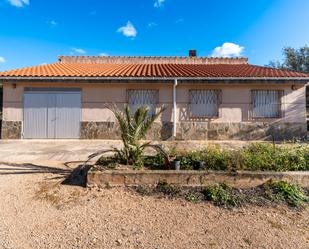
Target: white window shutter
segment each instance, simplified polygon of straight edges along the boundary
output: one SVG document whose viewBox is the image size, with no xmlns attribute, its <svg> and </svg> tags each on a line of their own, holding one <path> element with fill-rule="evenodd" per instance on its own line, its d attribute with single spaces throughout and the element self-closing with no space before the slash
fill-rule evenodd
<svg viewBox="0 0 309 249">
<path fill-rule="evenodd" d="M 221 91 L 219 90 L 190 90 L 191 113 L 192 118 L 193 117 L 218 117 L 219 111 L 219 105 L 221 101 Z"/>
<path fill-rule="evenodd" d="M 283 91 L 279 90 L 252 90 L 252 117 L 255 118 L 277 118 L 281 116 L 281 98 L 283 95 Z"/>
<path fill-rule="evenodd" d="M 154 115 L 156 111 L 156 106 L 158 99 L 158 90 L 143 90 L 135 89 L 132 89 L 128 90 L 128 103 L 133 114 L 134 113 L 135 113 L 138 108 L 142 106 L 148 106 L 150 111 L 150 115 Z"/>
</svg>

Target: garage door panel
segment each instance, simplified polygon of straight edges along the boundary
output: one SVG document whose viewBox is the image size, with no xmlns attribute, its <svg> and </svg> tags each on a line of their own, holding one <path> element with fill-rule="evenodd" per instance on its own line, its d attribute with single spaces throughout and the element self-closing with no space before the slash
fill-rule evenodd
<svg viewBox="0 0 309 249">
<path fill-rule="evenodd" d="M 48 94 L 48 99 L 47 97 L 48 105 L 47 123 L 47 138 L 51 138 L 51 139 L 56 137 L 56 132 L 55 128 L 56 122 L 56 95 L 54 94 Z"/>
<path fill-rule="evenodd" d="M 56 97 L 56 138 L 79 138 L 80 128 L 80 118 L 81 114 L 80 113 L 81 105 L 80 107 L 81 98 L 79 93 L 75 94 L 71 93 L 72 94 L 57 94 Z"/>
<path fill-rule="evenodd" d="M 46 138 L 47 134 L 47 112 L 48 104 L 47 100 L 48 98 L 48 94 L 25 94 L 24 97 L 24 133 L 24 137 L 27 138 Z"/>
</svg>

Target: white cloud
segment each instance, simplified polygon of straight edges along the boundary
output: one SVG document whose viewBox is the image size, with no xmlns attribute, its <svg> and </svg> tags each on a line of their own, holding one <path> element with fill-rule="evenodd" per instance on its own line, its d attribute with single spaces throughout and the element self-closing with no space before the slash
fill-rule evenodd
<svg viewBox="0 0 309 249">
<path fill-rule="evenodd" d="M 72 48 L 72 50 L 74 53 L 81 54 L 86 54 L 86 51 L 84 49 L 78 48 Z"/>
<path fill-rule="evenodd" d="M 55 20 L 52 20 L 47 22 L 51 27 L 54 27 L 58 25 L 58 24 Z"/>
<path fill-rule="evenodd" d="M 147 26 L 150 28 L 157 26 L 158 26 L 158 24 L 154 22 L 150 22 L 150 24 L 149 22 Z"/>
<path fill-rule="evenodd" d="M 30 3 L 30 1 L 28 0 L 8 0 L 8 2 L 12 5 L 16 7 L 24 7 L 25 5 L 29 5 Z"/>
<path fill-rule="evenodd" d="M 130 21 L 128 21 L 126 26 L 121 27 L 116 31 L 121 33 L 125 36 L 128 37 L 132 37 L 132 38 L 136 37 L 137 33 L 137 31 L 134 26 Z"/>
<path fill-rule="evenodd" d="M 226 57 L 241 56 L 242 52 L 244 51 L 244 47 L 241 46 L 237 44 L 227 42 L 222 45 L 223 46 L 216 47 L 213 51 L 212 56 L 215 57 Z"/>
<path fill-rule="evenodd" d="M 110 56 L 108 54 L 103 52 L 104 53 L 100 53 L 99 56 Z"/>
<path fill-rule="evenodd" d="M 4 57 L 0 56 L 0 63 L 5 63 L 6 61 L 6 59 Z"/>
<path fill-rule="evenodd" d="M 164 6 L 164 4 L 165 0 L 156 0 L 154 3 L 154 7 L 156 8 L 160 8 Z"/>
<path fill-rule="evenodd" d="M 175 21 L 176 24 L 184 22 L 184 19 L 182 18 L 180 18 Z"/>
</svg>

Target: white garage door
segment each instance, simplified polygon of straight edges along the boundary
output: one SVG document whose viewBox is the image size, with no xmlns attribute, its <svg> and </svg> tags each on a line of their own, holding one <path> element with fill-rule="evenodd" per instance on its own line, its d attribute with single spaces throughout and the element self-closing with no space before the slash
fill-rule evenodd
<svg viewBox="0 0 309 249">
<path fill-rule="evenodd" d="M 81 109 L 81 94 L 79 90 L 75 90 L 43 91 L 38 89 L 38 90 L 25 91 L 24 96 L 24 113 L 23 132 L 24 138 L 48 138 L 52 139 L 59 138 L 79 138 L 80 131 Z"/>
</svg>

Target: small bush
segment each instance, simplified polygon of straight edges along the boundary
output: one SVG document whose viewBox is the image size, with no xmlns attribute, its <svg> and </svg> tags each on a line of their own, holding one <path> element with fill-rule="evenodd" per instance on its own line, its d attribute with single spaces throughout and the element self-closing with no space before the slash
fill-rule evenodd
<svg viewBox="0 0 309 249">
<path fill-rule="evenodd" d="M 204 167 L 199 170 L 206 170 L 210 169 L 215 170 L 225 170 L 229 168 L 230 162 L 230 156 L 231 152 L 227 150 L 220 150 L 219 148 L 213 147 L 209 147 L 206 149 L 201 151 L 197 151 L 186 153 L 180 156 L 181 162 L 181 169 L 186 169 L 191 170 L 194 168 L 194 164 L 198 161 L 200 161 L 204 162 Z"/>
<path fill-rule="evenodd" d="M 199 192 L 195 191 L 196 192 L 192 191 L 190 191 L 184 194 L 184 199 L 190 202 L 195 203 L 196 203 L 202 200 L 201 195 Z"/>
<path fill-rule="evenodd" d="M 143 162 L 145 167 L 154 170 L 159 170 L 166 169 L 165 165 L 165 159 L 163 155 L 159 153 L 154 156 L 144 156 L 143 158 Z"/>
<path fill-rule="evenodd" d="M 205 156 L 204 159 L 205 164 L 203 170 L 209 169 L 216 170 L 226 170 L 229 168 L 231 153 L 231 151 L 225 150 L 220 150 L 219 148 L 213 147 L 209 147 L 204 153 Z"/>
<path fill-rule="evenodd" d="M 225 184 L 219 184 L 217 185 L 208 186 L 201 192 L 204 194 L 205 200 L 212 201 L 215 205 L 219 206 L 234 207 L 240 205 L 240 199 L 234 194 L 234 190 L 230 187 Z"/>
<path fill-rule="evenodd" d="M 264 185 L 265 197 L 271 200 L 276 201 L 283 201 L 287 203 L 289 205 L 295 207 L 302 207 L 306 201 L 307 202 L 308 202 L 308 198 L 306 196 L 305 192 L 300 186 L 283 181 L 270 180 L 270 181 L 265 184 Z"/>
<path fill-rule="evenodd" d="M 103 156 L 101 157 L 97 160 L 96 165 L 99 165 L 106 169 L 115 169 L 118 163 L 118 160 L 114 157 L 105 157 Z"/>
<path fill-rule="evenodd" d="M 176 188 L 178 187 L 172 185 L 165 182 L 160 182 L 156 187 L 156 191 L 164 194 L 170 196 L 175 196 L 180 192 L 179 188 Z"/>
<path fill-rule="evenodd" d="M 144 186 L 138 186 L 134 188 L 136 191 L 138 193 L 143 196 L 146 196 L 151 194 L 152 193 L 152 189 L 148 187 Z"/>
<path fill-rule="evenodd" d="M 267 143 L 254 143 L 243 149 L 239 151 L 239 168 L 246 170 L 259 170 L 266 171 L 264 170 L 281 171 L 288 171 L 305 170 L 309 170 L 309 150 L 307 146 L 289 146 L 285 145 L 281 146 L 275 146 L 271 144 Z"/>
</svg>

